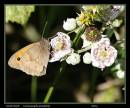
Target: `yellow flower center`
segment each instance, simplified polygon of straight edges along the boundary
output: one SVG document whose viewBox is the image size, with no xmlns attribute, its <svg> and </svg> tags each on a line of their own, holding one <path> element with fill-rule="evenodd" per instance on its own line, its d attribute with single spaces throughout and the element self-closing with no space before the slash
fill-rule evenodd
<svg viewBox="0 0 130 108">
<path fill-rule="evenodd" d="M 99 51 L 99 57 L 102 59 L 104 59 L 108 56 L 108 52 L 105 50 L 101 50 L 103 51 Z"/>
<path fill-rule="evenodd" d="M 64 43 L 62 41 L 58 41 L 55 46 L 55 50 L 57 51 L 62 49 L 64 47 Z"/>
</svg>

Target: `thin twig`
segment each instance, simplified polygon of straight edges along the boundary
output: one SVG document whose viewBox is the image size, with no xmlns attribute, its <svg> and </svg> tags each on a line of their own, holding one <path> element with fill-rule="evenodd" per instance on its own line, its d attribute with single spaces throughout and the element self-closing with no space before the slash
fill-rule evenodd
<svg viewBox="0 0 130 108">
<path fill-rule="evenodd" d="M 85 52 L 86 52 L 86 51 L 91 49 L 91 45 L 89 46 L 88 46 L 77 51 L 79 54 Z"/>
</svg>

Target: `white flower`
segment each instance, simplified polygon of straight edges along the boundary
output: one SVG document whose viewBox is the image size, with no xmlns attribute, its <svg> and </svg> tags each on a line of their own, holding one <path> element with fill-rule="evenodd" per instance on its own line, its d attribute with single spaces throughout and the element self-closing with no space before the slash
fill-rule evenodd
<svg viewBox="0 0 130 108">
<path fill-rule="evenodd" d="M 61 60 L 62 58 L 71 53 L 71 49 L 67 50 L 63 50 L 55 52 L 52 51 L 52 57 L 49 62 L 53 62 Z"/>
<path fill-rule="evenodd" d="M 121 79 L 124 78 L 124 73 L 126 73 L 122 70 L 118 70 L 116 73 L 117 77 Z"/>
<path fill-rule="evenodd" d="M 108 36 L 106 35 L 101 35 L 102 38 L 106 38 Z"/>
<path fill-rule="evenodd" d="M 119 63 L 113 68 L 118 71 L 116 71 L 116 76 L 121 79 L 124 78 L 124 73 L 125 73 L 121 68 L 121 64 Z"/>
<path fill-rule="evenodd" d="M 83 56 L 83 62 L 86 64 L 90 64 L 91 62 L 91 54 L 88 52 L 86 52 Z"/>
<path fill-rule="evenodd" d="M 82 40 L 83 38 L 83 44 L 82 48 L 84 48 L 92 45 L 92 42 L 87 40 L 85 34 L 82 34 L 81 37 Z"/>
<path fill-rule="evenodd" d="M 125 6 L 123 4 L 120 8 L 120 12 L 123 12 L 125 10 Z"/>
<path fill-rule="evenodd" d="M 110 45 L 110 40 L 107 38 L 103 38 L 98 42 L 94 43 L 92 46 L 91 51 L 92 65 L 96 67 L 103 69 L 102 70 L 106 67 L 107 67 L 111 66 L 114 62 L 117 56 L 117 50 L 113 47 Z"/>
<path fill-rule="evenodd" d="M 74 30 L 76 27 L 76 19 L 72 18 L 67 18 L 67 20 L 63 22 L 63 26 L 64 30 L 69 31 Z"/>
<path fill-rule="evenodd" d="M 83 4 L 82 9 L 87 10 L 88 9 L 88 5 L 84 5 Z"/>
<path fill-rule="evenodd" d="M 125 47 L 125 43 L 121 43 L 120 46 L 123 50 Z"/>
<path fill-rule="evenodd" d="M 94 5 L 83 5 L 82 8 L 86 11 L 90 11 L 91 10 L 95 15 L 96 11 L 97 13 L 99 9 L 98 6 Z"/>
<path fill-rule="evenodd" d="M 122 21 L 123 20 L 119 20 L 117 19 L 113 21 L 112 26 L 115 27 L 119 27 L 121 25 Z"/>
<path fill-rule="evenodd" d="M 119 70 L 121 69 L 121 64 L 118 63 L 114 68 L 114 69 Z"/>
<path fill-rule="evenodd" d="M 91 49 L 91 45 L 92 47 L 93 43 L 95 43 L 95 42 L 90 41 L 86 39 L 86 36 L 84 32 L 81 36 L 81 38 L 83 41 L 82 49 L 83 48 L 90 46 Z M 106 35 L 101 35 L 101 38 L 106 37 L 108 36 Z"/>
<path fill-rule="evenodd" d="M 72 53 L 66 60 L 67 63 L 73 65 L 79 64 L 80 62 L 80 55 L 76 53 Z"/>
<path fill-rule="evenodd" d="M 122 21 L 123 20 L 119 20 L 117 19 L 113 21 L 112 26 L 115 27 L 119 27 L 121 25 Z"/>
<path fill-rule="evenodd" d="M 121 7 L 121 5 L 113 5 L 113 8 L 116 9 L 120 9 Z"/>
<path fill-rule="evenodd" d="M 120 10 L 120 12 L 124 11 L 125 7 L 124 5 L 113 5 L 113 8 L 119 10 Z"/>
<path fill-rule="evenodd" d="M 64 57 L 68 54 L 71 53 L 71 49 L 72 51 L 71 46 L 71 42 L 70 38 L 67 34 L 60 32 L 59 32 L 55 35 L 57 36 L 50 40 L 52 41 L 50 43 L 52 48 L 51 54 L 51 58 L 49 62 L 53 62 L 58 61 Z"/>
</svg>

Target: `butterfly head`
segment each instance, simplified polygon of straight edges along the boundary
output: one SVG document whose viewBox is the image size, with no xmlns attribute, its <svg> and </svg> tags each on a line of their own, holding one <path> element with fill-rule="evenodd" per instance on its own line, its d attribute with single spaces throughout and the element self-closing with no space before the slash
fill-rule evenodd
<svg viewBox="0 0 130 108">
<path fill-rule="evenodd" d="M 42 45 L 49 50 L 50 50 L 50 45 L 49 40 L 45 39 L 46 38 L 41 38 L 41 39 L 40 43 L 45 45 Z"/>
</svg>

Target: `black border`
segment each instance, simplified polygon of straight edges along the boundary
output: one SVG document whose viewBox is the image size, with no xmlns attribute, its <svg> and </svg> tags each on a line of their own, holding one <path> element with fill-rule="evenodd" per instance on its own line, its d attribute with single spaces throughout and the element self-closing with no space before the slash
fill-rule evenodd
<svg viewBox="0 0 130 108">
<path fill-rule="evenodd" d="M 3 84 L 4 78 L 3 76 L 4 72 L 4 63 L 3 65 L 4 61 L 4 16 L 3 18 L 4 14 L 4 6 L 2 5 L 0 5 L 0 17 L 1 15 L 0 20 L 0 71 L 1 75 L 0 82 L 1 88 L 0 86 L 1 90 L 0 88 L 1 93 L 0 91 L 1 95 L 0 93 L 1 98 L 0 99 L 0 103 L 3 102 L 2 97 L 4 97 L 4 93 L 2 92 L 5 90 L 1 89 L 4 87 L 4 82 Z"/>
<path fill-rule="evenodd" d="M 106 3 L 113 4 L 123 4 L 127 2 L 129 0 L 1 0 L 0 3 L 9 4 L 31 4 L 29 3 L 34 4 L 97 4 L 95 3 L 102 4 Z"/>
<path fill-rule="evenodd" d="M 12 105 L 13 108 L 13 105 L 17 105 L 21 107 L 24 107 L 26 105 L 36 105 L 36 108 L 40 107 L 40 105 L 44 105 L 45 108 L 56 107 L 65 107 L 65 108 L 69 105 L 71 107 L 72 105 L 72 107 L 89 108 L 96 108 L 101 107 L 105 108 L 118 107 L 122 107 L 120 108 L 126 107 L 126 105 L 130 102 L 127 102 L 127 100 L 130 100 L 128 99 L 127 98 L 128 94 L 126 93 L 126 104 L 17 104 L 18 103 L 14 104 L 4 104 L 5 107 L 9 107 L 9 105 Z M 0 51 L 1 49 L 0 58 L 1 56 L 0 61 L 2 61 L 3 64 L 4 62 L 4 4 L 0 4 L 0 34 L 1 32 L 0 37 Z M 34 0 L 35 1 L 32 3 L 28 3 L 33 1 L 33 0 L 23 0 L 19 1 L 21 0 L 13 1 L 15 0 L 11 0 L 9 1 L 5 1 L 5 4 L 12 4 L 10 3 L 17 4 L 39 4 L 38 1 L 39 0 Z M 128 39 L 130 36 L 128 35 L 129 27 L 130 29 L 128 21 L 130 20 L 128 17 L 129 17 L 128 12 L 129 14 L 128 9 L 128 5 L 126 5 L 126 13 L 127 15 L 126 20 L 127 24 L 126 22 L 126 27 L 127 29 L 128 26 L 128 31 L 126 28 L 126 46 L 127 48 Z M 62 2 L 57 0 L 51 0 L 51 4 L 62 4 Z M 94 4 L 96 3 L 91 3 L 87 0 L 83 0 L 81 3 L 82 4 Z M 74 2 L 74 0 L 65 0 L 67 1 L 64 3 L 78 4 Z M 4 65 L 2 64 L 0 64 L 1 69 L 1 73 L 4 73 Z M 103 0 L 104 2 L 103 2 L 100 0 L 98 0 L 98 4 L 100 4 L 101 2 L 101 4 L 107 1 L 109 1 L 110 4 L 110 0 Z M 50 1 L 48 0 L 42 0 L 42 3 L 49 4 Z M 114 4 L 124 4 L 125 0 L 122 0 L 124 1 L 119 3 L 118 1 L 114 2 Z M 128 67 L 130 66 L 126 65 L 127 66 L 128 66 L 126 70 L 127 70 L 126 74 L 128 74 L 125 76 L 129 77 L 128 72 L 129 74 Z M 1 77 L 0 80 L 1 80 L 0 83 L 2 85 L 3 77 Z M 3 94 L 4 93 L 0 92 L 1 93 L 0 96 L 2 99 Z M 128 58 L 129 57 L 125 57 L 127 58 L 126 60 L 126 64 L 127 64 Z M 126 78 L 126 86 L 127 84 L 127 80 L 130 78 Z M 0 100 L 0 103 L 4 101 Z M 128 53 L 128 50 L 125 51 Z M 128 89 L 128 86 L 125 88 Z M 0 88 L 4 88 L 1 86 Z M 129 93 L 129 90 L 125 90 L 128 91 Z M 86 1 L 87 1 L 89 2 L 87 3 Z M 0 90 L 3 91 L 2 89 Z M 1 104 L 0 106 L 1 108 Z"/>
</svg>

